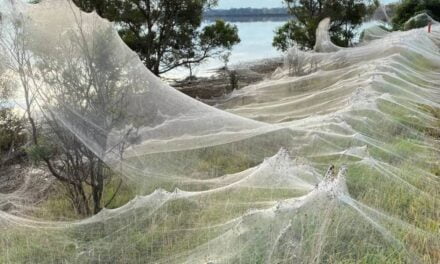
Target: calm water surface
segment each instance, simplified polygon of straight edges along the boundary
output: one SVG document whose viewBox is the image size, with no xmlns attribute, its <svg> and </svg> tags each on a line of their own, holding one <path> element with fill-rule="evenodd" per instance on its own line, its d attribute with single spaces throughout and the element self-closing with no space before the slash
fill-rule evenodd
<svg viewBox="0 0 440 264">
<path fill-rule="evenodd" d="M 272 45 L 272 41 L 274 36 L 274 32 L 276 28 L 286 23 L 282 21 L 258 21 L 256 22 L 237 22 L 231 23 L 238 27 L 241 43 L 234 47 L 231 53 L 229 64 L 237 64 L 268 58 L 276 57 L 282 55 L 282 53 L 276 50 Z M 193 73 L 198 76 L 209 76 L 217 68 L 221 67 L 225 64 L 219 59 L 210 59 L 196 68 Z M 166 77 L 171 78 L 183 78 L 188 76 L 189 72 L 186 68 L 181 68 L 166 74 Z"/>
<path fill-rule="evenodd" d="M 274 31 L 285 23 L 285 21 L 257 21 L 255 22 L 230 22 L 238 27 L 241 43 L 234 47 L 231 53 L 229 64 L 237 64 L 281 56 L 281 52 L 276 50 L 272 45 L 273 38 L 275 34 Z M 197 76 L 208 76 L 213 74 L 216 69 L 224 66 L 224 62 L 219 59 L 210 59 L 193 69 L 193 74 Z M 183 67 L 163 75 L 164 77 L 174 79 L 181 79 L 187 77 L 189 74 L 189 70 Z M 367 22 L 360 27 L 357 31 L 360 32 L 366 28 L 379 23 L 380 22 Z"/>
</svg>

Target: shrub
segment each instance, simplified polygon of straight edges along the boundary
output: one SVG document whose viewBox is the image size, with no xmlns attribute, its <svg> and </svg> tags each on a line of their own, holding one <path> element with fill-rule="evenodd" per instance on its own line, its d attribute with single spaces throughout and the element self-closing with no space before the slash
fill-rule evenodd
<svg viewBox="0 0 440 264">
<path fill-rule="evenodd" d="M 411 22 L 409 20 L 413 17 L 425 13 L 435 20 L 440 20 L 440 0 L 404 0 L 399 4 L 397 6 L 396 11 L 394 16 L 392 20 L 394 29 L 397 30 L 402 29 L 407 30 L 418 27 L 427 25 L 427 21 L 423 20 L 423 19 Z M 406 25 L 408 21 L 410 24 Z"/>
<path fill-rule="evenodd" d="M 0 109 L 0 152 L 3 153 L 10 152 L 14 152 L 24 145 L 26 142 L 26 134 L 24 131 L 24 122 L 12 109 L 7 108 L 3 109 Z"/>
</svg>

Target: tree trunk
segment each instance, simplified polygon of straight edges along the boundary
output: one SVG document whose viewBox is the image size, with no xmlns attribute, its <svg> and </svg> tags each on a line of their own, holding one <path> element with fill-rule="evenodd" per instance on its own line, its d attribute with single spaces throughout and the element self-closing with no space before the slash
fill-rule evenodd
<svg viewBox="0 0 440 264">
<path fill-rule="evenodd" d="M 91 214 L 90 209 L 86 195 L 83 187 L 81 183 L 79 183 L 75 185 L 68 185 L 66 186 L 70 193 L 72 204 L 75 210 L 78 215 L 87 216 Z"/>
<path fill-rule="evenodd" d="M 94 208 L 94 214 L 95 214 L 99 213 L 102 209 L 101 204 L 102 197 L 104 185 L 104 164 L 100 159 L 97 164 L 96 177 L 93 177 L 92 182 L 92 192 Z"/>
</svg>

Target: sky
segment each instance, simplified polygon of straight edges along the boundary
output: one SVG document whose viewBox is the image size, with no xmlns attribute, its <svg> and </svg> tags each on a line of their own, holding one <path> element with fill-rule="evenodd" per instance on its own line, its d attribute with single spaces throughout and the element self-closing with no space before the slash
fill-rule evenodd
<svg viewBox="0 0 440 264">
<path fill-rule="evenodd" d="M 269 8 L 282 7 L 282 0 L 219 0 L 219 4 L 217 8 L 221 9 L 238 8 L 247 8 L 245 7 L 262 8 L 267 7 Z"/>
</svg>

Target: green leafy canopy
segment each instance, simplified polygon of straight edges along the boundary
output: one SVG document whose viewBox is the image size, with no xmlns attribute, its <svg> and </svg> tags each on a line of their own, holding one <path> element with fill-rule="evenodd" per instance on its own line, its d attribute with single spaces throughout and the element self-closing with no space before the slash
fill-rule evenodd
<svg viewBox="0 0 440 264">
<path fill-rule="evenodd" d="M 404 0 L 397 5 L 396 9 L 395 14 L 392 21 L 394 29 L 398 30 L 399 29 L 404 29 L 404 25 L 409 19 L 418 14 L 425 13 L 432 17 L 435 20 L 440 21 L 440 0 Z M 422 26 L 426 25 L 425 22 Z M 418 27 L 415 24 L 414 27 Z"/>
<path fill-rule="evenodd" d="M 362 23 L 364 18 L 372 10 L 367 6 L 373 4 L 368 0 L 283 0 L 288 8 L 289 12 L 293 17 L 291 20 L 276 30 L 273 42 L 273 46 L 282 51 L 286 51 L 289 48 L 295 45 L 301 49 L 312 49 L 315 43 L 316 39 L 315 33 L 320 21 L 326 17 L 330 17 L 332 22 L 330 30 L 330 35 L 333 42 L 338 45 L 347 47 L 351 45 L 354 37 L 354 30 Z"/>
<path fill-rule="evenodd" d="M 229 50 L 240 41 L 237 27 L 218 20 L 215 24 L 202 27 L 203 15 L 204 11 L 216 5 L 218 1 L 208 0 L 181 0 L 177 1 L 161 0 L 73 0 L 82 9 L 89 12 L 94 10 L 101 16 L 117 23 L 119 28 L 119 34 L 126 44 L 137 53 L 144 63 L 154 74 L 159 75 L 181 66 L 200 63 L 207 58 L 219 55 L 222 51 Z"/>
</svg>

